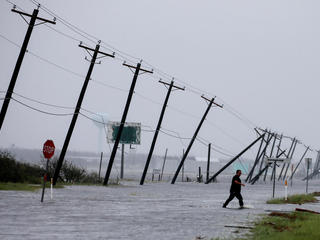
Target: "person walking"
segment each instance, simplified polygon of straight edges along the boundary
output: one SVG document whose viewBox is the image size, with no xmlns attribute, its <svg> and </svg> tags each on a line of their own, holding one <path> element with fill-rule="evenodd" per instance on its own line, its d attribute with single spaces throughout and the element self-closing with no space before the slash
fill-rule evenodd
<svg viewBox="0 0 320 240">
<path fill-rule="evenodd" d="M 232 201 L 235 196 L 239 201 L 240 208 L 243 208 L 243 199 L 241 193 L 241 186 L 245 186 L 245 184 L 242 184 L 241 181 L 240 177 L 241 175 L 241 170 L 237 170 L 236 173 L 236 174 L 232 179 L 232 181 L 230 191 L 230 195 L 228 199 L 227 199 L 223 205 L 223 208 L 226 208 L 230 201 Z"/>
</svg>

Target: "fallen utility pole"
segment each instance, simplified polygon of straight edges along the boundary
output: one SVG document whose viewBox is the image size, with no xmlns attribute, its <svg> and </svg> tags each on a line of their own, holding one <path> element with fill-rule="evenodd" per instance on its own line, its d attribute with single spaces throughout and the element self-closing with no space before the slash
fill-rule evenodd
<svg viewBox="0 0 320 240">
<path fill-rule="evenodd" d="M 131 70 L 131 69 L 135 69 L 134 77 L 133 78 L 130 89 L 127 99 L 125 107 L 120 124 L 116 137 L 112 152 L 110 158 L 108 165 L 108 166 L 103 184 L 107 186 L 109 179 L 111 172 L 111 171 L 116 154 L 120 140 L 121 136 L 123 130 L 127 115 L 130 105 L 137 79 L 140 71 L 141 71 L 145 73 L 153 73 L 153 71 L 146 70 L 141 68 L 141 62 L 137 64 L 137 66 L 128 65 L 124 61 L 123 65 L 127 67 Z"/>
<path fill-rule="evenodd" d="M 292 141 L 292 143 L 289 149 L 288 156 L 287 154 L 288 158 L 289 158 L 291 154 L 291 152 L 295 142 L 295 137 Z M 279 181 L 281 177 L 286 164 L 287 163 L 283 163 L 283 165 L 281 171 L 279 175 L 278 180 Z"/>
<path fill-rule="evenodd" d="M 298 163 L 291 175 L 290 180 L 292 179 L 297 169 L 305 156 L 310 148 L 309 146 L 307 147 L 306 148 L 306 149 Z"/>
<path fill-rule="evenodd" d="M 268 131 L 267 134 L 268 132 L 268 136 L 266 142 L 266 143 L 262 151 L 258 157 L 257 160 L 251 170 L 249 174 L 250 174 L 249 183 L 251 180 L 251 178 L 254 172 L 256 166 L 259 162 L 262 157 L 263 157 L 268 146 L 270 142 L 272 137 L 270 137 L 270 133 Z M 263 137 L 262 139 L 264 139 Z"/>
<path fill-rule="evenodd" d="M 283 179 L 284 181 L 287 175 L 288 170 L 292 160 L 293 156 L 294 152 L 295 152 L 296 146 L 298 142 L 298 140 L 296 139 L 293 149 L 291 153 L 290 160 L 291 158 L 291 160 L 287 165 L 287 167 L 284 174 Z"/>
<path fill-rule="evenodd" d="M 274 140 L 272 146 L 269 157 L 271 158 L 273 153 L 274 148 L 277 138 L 277 134 L 275 134 Z M 265 172 L 264 179 L 265 182 L 268 173 L 268 169 L 270 168 L 267 168 Z"/>
<path fill-rule="evenodd" d="M 279 153 L 282 141 L 283 135 L 282 133 L 280 136 L 279 143 L 277 147 L 276 158 L 278 158 Z M 271 176 L 270 181 L 272 181 L 274 176 L 274 172 L 273 171 L 275 169 L 272 169 L 272 172 Z"/>
<path fill-rule="evenodd" d="M 156 129 L 154 135 L 151 145 L 148 155 L 143 173 L 140 181 L 140 185 L 143 185 L 148 169 L 152 156 L 155 145 L 157 140 L 158 134 L 160 130 L 163 118 L 168 102 L 172 89 L 173 88 L 185 91 L 185 88 L 178 87 L 174 85 L 174 81 L 172 80 L 170 84 L 167 83 L 160 80 L 159 82 L 165 85 L 165 86 L 169 85 L 169 86 L 165 100 L 162 108 L 161 112 Z"/>
<path fill-rule="evenodd" d="M 269 147 L 270 142 L 274 136 L 274 134 L 270 132 L 268 132 L 268 137 L 267 137 L 268 139 L 265 147 L 262 153 L 260 167 L 258 173 L 254 178 L 255 178 L 255 179 L 254 183 L 255 182 L 259 179 L 260 175 L 266 170 L 269 168 L 263 168 L 263 171 L 262 168 L 264 161 L 263 161 L 266 156 L 266 152 L 268 145 Z M 250 181 L 251 183 L 253 179 L 251 179 Z"/>
<path fill-rule="evenodd" d="M 308 179 L 310 179 L 311 179 L 319 174 L 320 169 L 319 167 L 320 153 L 318 150 L 317 153 L 316 161 L 313 168 L 313 172 L 309 175 L 308 175 Z M 307 178 L 302 179 L 305 180 L 307 179 Z"/>
<path fill-rule="evenodd" d="M 223 167 L 216 173 L 207 181 L 206 180 L 206 184 L 210 183 L 212 181 L 223 171 L 229 166 L 242 155 L 248 150 L 262 138 L 265 136 L 265 133 L 261 135 L 255 140 L 247 147 L 231 160 Z"/>
<path fill-rule="evenodd" d="M 269 168 L 269 164 L 267 163 L 265 167 L 253 178 L 251 179 L 250 183 L 253 185 L 255 182 L 259 180 L 259 178 L 263 173 L 264 172 Z"/>
<path fill-rule="evenodd" d="M 174 184 L 179 173 L 184 163 L 185 159 L 186 159 L 191 148 L 204 121 L 209 111 L 213 104 L 221 108 L 223 108 L 223 105 L 220 105 L 214 102 L 215 98 L 212 98 L 209 103 L 207 108 L 196 130 L 187 148 L 185 153 L 184 153 L 181 161 L 178 167 L 172 180 L 171 184 Z M 200 97 L 204 98 L 207 102 L 208 101 L 210 100 L 208 99 L 203 96 Z"/>
<path fill-rule="evenodd" d="M 263 173 L 264 172 L 265 172 L 265 176 L 266 178 L 266 174 L 270 166 L 270 165 L 268 162 L 267 164 L 255 177 L 251 179 L 250 183 L 253 185 L 255 182 L 259 180 L 259 178 Z M 277 158 L 281 157 L 282 154 L 284 154 L 285 150 L 283 151 L 282 152 L 282 153 L 277 156 L 275 157 Z M 270 156 L 269 158 L 271 158 Z"/>
<path fill-rule="evenodd" d="M 258 158 L 260 154 L 261 149 L 264 142 L 264 138 L 262 138 L 261 141 L 257 154 L 255 160 L 254 164 L 246 178 L 245 181 L 246 183 L 249 179 L 250 182 L 253 172 L 253 171 L 255 167 L 258 162 Z M 255 129 L 255 130 L 259 135 L 260 136 L 262 135 Z"/>
<path fill-rule="evenodd" d="M 274 136 L 274 134 L 270 132 L 268 132 L 267 142 L 268 142 L 267 146 L 264 148 L 263 153 L 261 159 L 259 171 L 260 172 L 262 168 L 263 164 L 263 158 L 267 156 L 266 155 L 267 149 L 271 141 Z"/>
<path fill-rule="evenodd" d="M 84 82 L 78 99 L 76 107 L 74 112 L 73 117 L 68 130 L 59 158 L 57 165 L 55 169 L 53 180 L 53 185 L 55 185 L 59 175 L 59 173 L 63 163 L 65 155 L 67 151 L 70 140 L 81 108 L 82 103 L 92 72 L 97 59 L 98 54 L 100 54 L 104 57 L 108 56 L 114 58 L 114 53 L 113 55 L 109 54 L 99 51 L 100 45 L 99 46 L 100 40 L 98 44 L 97 44 L 95 49 L 90 48 L 82 45 L 82 42 L 80 42 L 79 47 L 85 49 L 89 54 L 91 50 L 93 53 L 89 68 Z"/>
<path fill-rule="evenodd" d="M 15 84 L 18 77 L 18 76 L 27 48 L 34 26 L 44 23 L 46 23 L 57 24 L 53 21 L 38 17 L 39 10 L 38 9 L 34 9 L 32 15 L 27 13 L 16 10 L 14 4 L 14 8 L 10 11 L 17 13 L 26 21 L 24 17 L 22 16 L 26 16 L 31 18 L 29 23 L 26 24 L 28 24 L 28 28 L 22 45 L 20 51 L 14 70 L 7 90 L 1 110 L 0 115 L 0 130 L 1 130 L 5 117 L 11 98 L 14 91 Z M 36 20 L 39 20 L 43 23 L 35 24 Z"/>
<path fill-rule="evenodd" d="M 277 150 L 282 151 L 284 151 L 280 148 L 281 144 L 280 143 L 277 147 Z M 263 132 L 267 132 L 267 130 L 259 129 L 260 130 Z M 260 135 L 262 133 L 259 133 L 255 128 L 255 131 L 258 132 L 256 133 Z M 287 159 L 289 155 L 285 154 L 285 156 Z M 284 137 L 282 133 L 281 138 L 285 137 L 285 135 Z M 264 140 L 265 142 L 267 141 L 265 140 Z"/>
</svg>

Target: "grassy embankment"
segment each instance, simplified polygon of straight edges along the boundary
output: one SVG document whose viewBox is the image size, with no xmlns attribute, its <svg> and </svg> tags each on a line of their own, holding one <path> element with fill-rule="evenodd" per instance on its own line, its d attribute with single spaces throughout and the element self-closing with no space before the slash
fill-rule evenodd
<svg viewBox="0 0 320 240">
<path fill-rule="evenodd" d="M 307 194 L 300 194 L 292 195 L 288 196 L 287 200 L 286 200 L 283 198 L 272 199 L 267 201 L 267 204 L 301 204 L 311 202 L 317 202 L 316 196 L 320 196 L 320 192 L 313 192 L 315 193 Z"/>
<path fill-rule="evenodd" d="M 320 233 L 319 229 L 320 219 L 320 214 L 307 213 L 301 212 L 284 213 L 278 212 L 273 212 L 268 215 L 264 217 L 258 222 L 255 225 L 247 239 L 256 240 L 275 240 L 279 239 L 284 240 L 309 240 L 320 239 Z M 320 196 L 320 192 L 316 192 L 309 194 L 299 194 L 288 196 L 287 201 L 283 198 L 273 199 L 266 202 L 269 204 L 300 204 L 313 202 L 317 202 L 316 196 Z"/>
<path fill-rule="evenodd" d="M 38 184 L 22 183 L 4 182 L 0 182 L 0 190 L 7 191 L 36 191 L 40 189 L 42 189 L 42 184 Z M 63 188 L 63 185 L 59 184 L 53 187 L 56 188 Z M 50 183 L 47 182 L 46 187 L 47 189 L 50 188 Z"/>
<path fill-rule="evenodd" d="M 261 219 L 255 226 L 251 233 L 246 239 L 257 240 L 275 240 L 279 239 L 284 240 L 311 240 L 320 239 L 320 233 L 319 229 L 320 219 L 320 214 L 304 213 L 301 212 L 283 213 L 274 212 Z"/>
</svg>

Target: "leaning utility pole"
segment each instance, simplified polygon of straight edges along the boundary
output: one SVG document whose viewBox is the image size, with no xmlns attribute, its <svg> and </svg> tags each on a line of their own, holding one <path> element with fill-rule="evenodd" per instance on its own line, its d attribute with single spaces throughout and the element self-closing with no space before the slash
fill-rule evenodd
<svg viewBox="0 0 320 240">
<path fill-rule="evenodd" d="M 266 147 L 263 152 L 260 164 L 259 173 L 262 169 L 262 168 L 264 161 L 263 161 L 266 156 L 267 148 L 267 147 Z M 268 146 L 269 146 L 270 142 L 274 136 L 274 134 L 270 132 L 268 132 L 267 140 L 268 138 L 267 142 L 269 142 Z"/>
<path fill-rule="evenodd" d="M 280 157 L 279 156 L 278 157 L 280 149 L 282 141 L 283 135 L 282 133 L 280 136 L 279 143 L 277 147 L 276 158 Z M 272 170 L 270 181 L 272 181 L 274 176 L 274 167 Z"/>
<path fill-rule="evenodd" d="M 93 53 L 90 65 L 83 85 L 81 90 L 75 110 L 73 116 L 72 120 L 70 124 L 69 129 L 66 136 L 63 147 L 61 151 L 57 165 L 55 169 L 53 180 L 53 185 L 55 185 L 59 175 L 60 170 L 62 166 L 67 149 L 74 129 L 78 116 L 80 112 L 82 102 L 92 73 L 98 54 L 102 54 L 103 56 L 101 57 L 106 57 L 106 56 L 114 58 L 114 54 L 112 55 L 99 51 L 100 46 L 101 45 L 97 44 L 95 49 L 90 48 L 82 45 L 80 41 L 79 47 L 85 49 L 91 56 L 90 51 L 94 52 Z"/>
<path fill-rule="evenodd" d="M 140 181 L 140 185 L 143 185 L 148 169 L 152 156 L 153 152 L 157 139 L 159 131 L 160 131 L 161 125 L 163 118 L 168 102 L 173 86 L 176 89 L 183 90 L 184 92 L 185 88 L 178 87 L 174 85 L 174 81 L 172 80 L 170 84 L 167 83 L 160 80 L 159 82 L 165 85 L 166 86 L 170 85 L 169 86 L 165 100 L 162 108 L 160 116 L 155 132 L 152 142 L 149 152 L 146 162 L 144 170 Z"/>
<path fill-rule="evenodd" d="M 11 79 L 10 83 L 7 90 L 1 110 L 0 115 L 0 131 L 5 118 L 5 116 L 11 99 L 12 93 L 13 95 L 15 85 L 24 57 L 31 35 L 34 26 L 44 23 L 47 23 L 56 24 L 55 21 L 51 21 L 43 18 L 37 17 L 38 15 L 39 10 L 38 9 L 34 9 L 32 15 L 16 10 L 14 5 L 13 9 L 10 11 L 20 14 L 22 18 L 26 21 L 24 17 L 23 16 L 31 17 L 30 21 L 28 24 L 28 28 L 22 45 L 20 51 L 14 70 Z M 43 22 L 41 23 L 35 24 L 36 20 L 40 20 Z"/>
<path fill-rule="evenodd" d="M 289 163 L 288 162 L 287 167 L 284 174 L 283 179 L 284 180 L 285 180 L 287 173 L 293 157 L 293 155 L 295 151 L 296 146 L 298 142 L 298 140 L 296 139 L 293 149 L 291 153 L 290 159 L 291 159 Z"/>
<path fill-rule="evenodd" d="M 245 180 L 245 182 L 250 181 L 251 181 L 252 176 L 254 169 L 257 164 L 259 160 L 260 152 L 264 142 L 264 138 L 262 138 L 260 144 L 255 160 L 253 166 L 250 171 Z M 257 131 L 256 127 L 254 130 L 258 133 L 259 137 L 260 136 L 262 135 Z"/>
<path fill-rule="evenodd" d="M 246 183 L 249 179 L 249 183 L 250 182 L 256 166 L 259 162 L 261 158 L 263 157 L 268 146 L 271 140 L 270 133 L 268 132 L 267 131 L 268 135 L 268 136 L 264 147 L 262 151 L 256 160 L 255 163 L 252 168 L 246 180 Z M 263 136 L 263 141 L 265 141 Z M 261 160 L 262 162 L 263 160 L 263 159 Z M 261 134 L 260 136 L 262 136 Z"/>
<path fill-rule="evenodd" d="M 207 101 L 210 101 L 208 106 L 197 128 L 190 142 L 188 147 L 185 152 L 179 165 L 172 180 L 171 184 L 174 184 L 179 173 L 184 163 L 185 159 L 186 159 L 191 148 L 203 123 L 212 105 L 213 104 L 221 108 L 223 108 L 223 105 L 220 105 L 214 102 L 215 98 L 213 98 L 210 100 L 204 97 L 204 96 L 200 96 L 203 98 Z"/>
<path fill-rule="evenodd" d="M 108 166 L 103 184 L 107 186 L 111 172 L 112 167 L 116 154 L 119 143 L 126 119 L 127 115 L 130 105 L 136 83 L 139 73 L 140 70 L 144 72 L 145 73 L 153 73 L 153 71 L 146 70 L 141 68 L 141 62 L 137 64 L 137 66 L 128 65 L 124 61 L 123 65 L 127 67 L 131 70 L 131 69 L 135 69 L 135 71 L 134 75 L 130 89 L 126 103 L 125 107 L 120 124 L 116 137 L 112 152 L 110 158 L 108 165 Z"/>
<path fill-rule="evenodd" d="M 297 165 L 293 171 L 290 177 L 290 179 L 291 181 L 293 177 L 300 164 L 307 153 L 310 149 L 310 148 L 311 147 L 307 146 L 305 151 L 299 161 Z"/>
<path fill-rule="evenodd" d="M 275 132 L 275 136 L 274 139 L 270 153 L 269 158 L 271 158 L 273 153 L 274 147 L 277 139 L 277 135 Z M 264 179 L 265 182 L 268 173 L 268 169 L 270 168 L 267 168 L 265 172 Z"/>
<path fill-rule="evenodd" d="M 292 142 L 290 146 L 289 151 L 287 156 L 289 157 L 287 158 L 290 158 L 291 152 L 293 147 L 295 143 L 295 139 L 296 141 L 295 137 L 292 141 Z M 279 175 L 278 180 L 279 181 L 281 177 L 286 164 L 287 163 L 283 163 L 283 165 L 281 171 Z"/>
</svg>

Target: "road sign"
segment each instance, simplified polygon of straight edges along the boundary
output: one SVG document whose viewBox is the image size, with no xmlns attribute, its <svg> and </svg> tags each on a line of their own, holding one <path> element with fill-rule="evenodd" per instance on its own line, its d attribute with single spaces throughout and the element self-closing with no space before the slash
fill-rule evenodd
<svg viewBox="0 0 320 240">
<path fill-rule="evenodd" d="M 272 163 L 273 162 L 277 162 L 290 163 L 291 159 L 289 158 L 266 158 L 267 161 Z"/>
<path fill-rule="evenodd" d="M 44 144 L 43 148 L 43 152 L 44 156 L 47 160 L 46 165 L 46 169 L 45 174 L 43 178 L 43 185 L 41 201 L 42 203 L 43 201 L 45 189 L 45 185 L 47 180 L 48 164 L 50 158 L 54 155 L 55 147 L 55 146 L 52 140 L 47 140 Z"/>
<path fill-rule="evenodd" d="M 46 159 L 50 159 L 54 154 L 55 148 L 55 146 L 52 140 L 47 140 L 44 144 L 43 148 L 43 152 L 44 156 Z"/>
<path fill-rule="evenodd" d="M 140 144 L 141 140 L 141 123 L 126 122 L 124 126 L 124 128 L 121 135 L 120 142 L 122 144 Z M 107 139 L 109 143 L 114 143 L 119 129 L 120 123 L 121 122 L 113 122 L 109 121 L 107 124 L 108 133 L 107 134 Z"/>
</svg>

